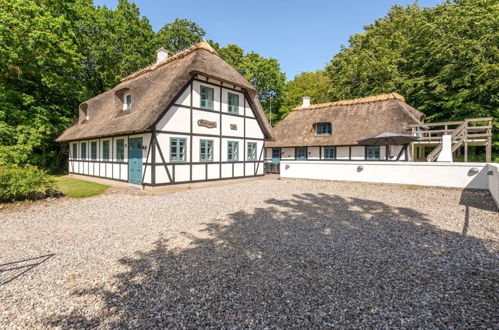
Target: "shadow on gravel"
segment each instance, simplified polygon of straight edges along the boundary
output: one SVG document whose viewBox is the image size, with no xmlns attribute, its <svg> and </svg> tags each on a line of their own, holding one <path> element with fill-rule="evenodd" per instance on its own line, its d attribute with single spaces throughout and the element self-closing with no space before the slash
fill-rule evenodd
<svg viewBox="0 0 499 330">
<path fill-rule="evenodd" d="M 34 268 L 45 262 L 56 254 L 50 254 L 48 255 L 44 255 L 37 257 L 31 258 L 0 264 L 0 286 L 7 284 L 20 277 Z"/>
<path fill-rule="evenodd" d="M 213 327 L 327 327 L 336 326 L 359 327 L 477 327 L 481 325 L 494 327 L 496 320 L 498 258 L 484 247 L 487 242 L 453 232 L 443 231 L 429 224 L 425 215 L 408 208 L 395 208 L 379 202 L 361 199 L 346 199 L 339 196 L 304 194 L 292 198 L 267 200 L 268 207 L 256 209 L 253 213 L 238 212 L 231 215 L 233 223 L 224 227 L 213 222 L 206 225 L 207 240 L 194 237 L 190 248 L 180 251 L 167 250 L 165 241 L 158 241 L 154 250 L 137 253 L 133 258 L 121 260 L 130 270 L 115 277 L 115 288 L 112 292 L 96 287 L 74 294 L 98 296 L 106 303 L 99 317 L 86 317 L 84 309 L 65 315 L 55 315 L 46 322 L 50 326 L 73 327 L 181 327 L 190 328 Z"/>
<path fill-rule="evenodd" d="M 459 204 L 465 206 L 464 225 L 463 223 L 462 235 L 466 236 L 469 228 L 470 216 L 470 207 L 495 212 L 499 211 L 495 204 L 489 191 L 485 190 L 469 189 L 463 189 L 460 200 Z"/>
</svg>

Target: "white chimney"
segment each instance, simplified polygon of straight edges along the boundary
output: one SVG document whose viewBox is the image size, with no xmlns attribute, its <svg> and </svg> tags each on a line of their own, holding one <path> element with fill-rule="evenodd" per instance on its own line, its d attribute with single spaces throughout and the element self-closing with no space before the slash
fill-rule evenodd
<svg viewBox="0 0 499 330">
<path fill-rule="evenodd" d="M 303 102 L 301 106 L 301 108 L 305 108 L 310 106 L 310 98 L 309 96 L 305 96 L 302 98 Z"/>
<path fill-rule="evenodd" d="M 157 50 L 157 58 L 156 63 L 159 63 L 165 61 L 168 57 L 168 51 L 162 47 Z"/>
</svg>

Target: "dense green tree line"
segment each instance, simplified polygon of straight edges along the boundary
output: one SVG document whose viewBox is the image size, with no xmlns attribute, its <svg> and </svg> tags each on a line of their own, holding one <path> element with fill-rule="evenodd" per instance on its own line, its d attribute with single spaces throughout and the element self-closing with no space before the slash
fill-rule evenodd
<svg viewBox="0 0 499 330">
<path fill-rule="evenodd" d="M 17 165 L 32 164 L 46 168 L 63 167 L 65 156 L 60 144 L 54 142 L 55 138 L 76 119 L 78 104 L 115 86 L 121 78 L 153 62 L 156 48 L 163 47 L 173 54 L 186 48 L 202 39 L 206 33 L 198 24 L 185 19 L 178 19 L 166 24 L 155 34 L 148 19 L 140 14 L 139 7 L 127 0 L 120 0 L 115 9 L 95 6 L 91 0 L 60 1 L 56 0 L 0 0 L 0 84 L 0 165 Z M 285 82 L 285 75 L 281 72 L 277 60 L 264 58 L 253 52 L 246 53 L 235 45 L 220 47 L 216 42 L 210 41 L 219 50 L 221 55 L 255 85 L 264 103 L 267 98 L 274 97 L 279 102 Z M 234 54 L 234 48 L 240 53 Z"/>
</svg>

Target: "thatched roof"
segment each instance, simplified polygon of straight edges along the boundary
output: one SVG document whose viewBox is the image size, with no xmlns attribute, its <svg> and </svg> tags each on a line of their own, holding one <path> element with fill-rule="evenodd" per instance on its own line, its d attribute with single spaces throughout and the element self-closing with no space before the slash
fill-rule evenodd
<svg viewBox="0 0 499 330">
<path fill-rule="evenodd" d="M 252 85 L 240 74 L 228 64 L 216 55 L 215 51 L 205 42 L 205 40 L 157 64 L 153 64 L 122 79 L 121 83 L 112 89 L 97 96 L 83 103 L 80 108 L 88 108 L 89 120 L 78 119 L 78 123 L 64 131 L 57 139 L 57 141 L 67 141 L 141 132 L 150 130 L 152 125 L 192 77 L 199 74 L 243 88 L 247 93 L 262 127 L 267 138 L 272 139 L 271 129 L 258 98 L 256 91 Z M 133 95 L 133 107 L 131 111 L 121 111 L 119 96 L 128 91 Z"/>
<path fill-rule="evenodd" d="M 404 98 L 395 92 L 371 97 L 321 104 L 311 105 L 305 108 L 296 108 L 277 126 L 273 129 L 274 141 L 269 141 L 265 144 L 270 147 L 320 146 L 337 145 L 356 145 L 358 140 L 384 132 L 405 133 L 409 132 L 408 124 L 421 124 L 425 117 L 423 113 L 406 104 Z M 332 122 L 332 135 L 315 135 L 315 124 L 321 122 Z"/>
</svg>

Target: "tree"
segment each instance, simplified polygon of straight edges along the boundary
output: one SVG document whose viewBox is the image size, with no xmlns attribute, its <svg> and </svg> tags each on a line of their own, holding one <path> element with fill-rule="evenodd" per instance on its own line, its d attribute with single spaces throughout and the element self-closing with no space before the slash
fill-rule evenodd
<svg viewBox="0 0 499 330">
<path fill-rule="evenodd" d="M 148 19 L 140 15 L 140 11 L 136 5 L 125 0 L 120 0 L 115 10 L 111 10 L 106 7 L 94 7 L 92 3 L 83 5 L 77 3 L 74 10 L 76 18 L 74 28 L 78 36 L 76 40 L 79 52 L 83 58 L 81 64 L 83 72 L 83 81 L 89 88 L 93 97 L 113 87 L 119 83 L 120 79 L 150 64 L 154 59 L 155 54 L 154 33 Z"/>
<path fill-rule="evenodd" d="M 273 120 L 275 119 L 281 104 L 286 79 L 285 74 L 281 71 L 279 61 L 273 58 L 264 58 L 255 52 L 245 53 L 243 49 L 234 44 L 229 44 L 222 48 L 218 49 L 219 56 L 227 62 L 249 81 L 255 88 L 268 118 Z M 270 112 L 272 106 L 272 114 Z"/>
<path fill-rule="evenodd" d="M 233 44 L 229 44 L 222 48 L 216 49 L 219 56 L 223 59 L 234 68 L 241 73 L 245 71 L 242 66 L 243 65 L 244 51 L 242 48 L 237 45 Z"/>
<path fill-rule="evenodd" d="M 46 1 L 0 0 L 0 42 L 2 46 L 0 50 L 0 164 L 22 164 L 29 163 L 48 167 L 55 158 L 56 150 L 53 146 L 53 138 L 70 124 L 73 110 L 81 98 L 86 95 L 86 89 L 79 79 L 81 71 L 80 62 L 82 58 L 74 42 L 76 36 L 71 27 L 71 22 L 60 12 L 64 10 L 63 4 Z"/>
<path fill-rule="evenodd" d="M 280 109 L 280 117 L 283 118 L 294 108 L 298 106 L 302 103 L 302 96 L 310 96 L 312 104 L 325 103 L 329 101 L 328 91 L 331 85 L 331 80 L 324 70 L 318 70 L 314 72 L 304 72 L 298 75 L 292 80 L 286 83 L 285 91 L 283 98 L 282 105 Z"/>
<path fill-rule="evenodd" d="M 171 23 L 164 25 L 158 32 L 155 37 L 155 44 L 157 48 L 162 47 L 168 50 L 170 54 L 174 54 L 187 48 L 190 46 L 195 44 L 202 40 L 206 33 L 197 23 L 184 19 L 177 18 Z"/>
</svg>

